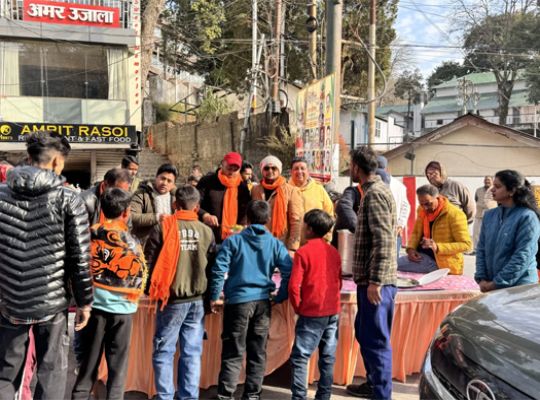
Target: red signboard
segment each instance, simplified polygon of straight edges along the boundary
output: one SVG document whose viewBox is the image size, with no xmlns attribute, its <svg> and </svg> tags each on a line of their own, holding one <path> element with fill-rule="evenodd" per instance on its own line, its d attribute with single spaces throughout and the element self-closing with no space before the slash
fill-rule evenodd
<svg viewBox="0 0 540 400">
<path fill-rule="evenodd" d="M 66 3 L 54 1 L 38 0 L 24 0 L 24 15 L 23 20 L 36 22 L 62 24 L 92 26 L 100 27 L 121 28 L 118 8 L 96 6 L 80 4 Z"/>
</svg>

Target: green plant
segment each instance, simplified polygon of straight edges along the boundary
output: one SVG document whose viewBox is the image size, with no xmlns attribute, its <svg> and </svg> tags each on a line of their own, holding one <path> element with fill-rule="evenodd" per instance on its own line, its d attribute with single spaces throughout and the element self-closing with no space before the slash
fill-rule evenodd
<svg viewBox="0 0 540 400">
<path fill-rule="evenodd" d="M 164 122 L 169 121 L 173 118 L 170 117 L 172 117 L 170 109 L 171 105 L 164 103 L 153 103 L 153 106 L 155 111 L 155 115 L 156 123 Z"/>
<path fill-rule="evenodd" d="M 195 111 L 195 113 L 199 122 L 206 121 L 212 121 L 218 118 L 219 116 L 227 114 L 231 112 L 231 107 L 226 98 L 220 97 L 209 88 L 205 88 L 203 94 L 203 99 L 199 107 Z"/>
</svg>

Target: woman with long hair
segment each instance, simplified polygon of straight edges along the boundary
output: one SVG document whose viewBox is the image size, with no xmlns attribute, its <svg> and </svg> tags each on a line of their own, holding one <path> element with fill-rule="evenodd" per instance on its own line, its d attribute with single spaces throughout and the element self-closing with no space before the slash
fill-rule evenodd
<svg viewBox="0 0 540 400">
<path fill-rule="evenodd" d="M 485 213 L 477 249 L 475 278 L 479 285 L 482 292 L 487 292 L 492 290 L 538 282 L 536 257 L 540 235 L 540 215 L 531 186 L 521 173 L 513 170 L 503 170 L 496 173 L 492 189 L 493 197 L 499 206 Z"/>
</svg>

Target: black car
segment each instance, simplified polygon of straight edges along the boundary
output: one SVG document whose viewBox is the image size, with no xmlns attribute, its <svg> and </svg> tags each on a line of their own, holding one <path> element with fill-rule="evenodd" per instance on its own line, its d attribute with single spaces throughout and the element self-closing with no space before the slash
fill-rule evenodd
<svg viewBox="0 0 540 400">
<path fill-rule="evenodd" d="M 481 296 L 466 303 L 445 318 L 427 353 L 421 377 L 419 390 L 421 399 L 468 400 L 540 399 L 540 285 L 534 284 L 499 290 Z"/>
</svg>

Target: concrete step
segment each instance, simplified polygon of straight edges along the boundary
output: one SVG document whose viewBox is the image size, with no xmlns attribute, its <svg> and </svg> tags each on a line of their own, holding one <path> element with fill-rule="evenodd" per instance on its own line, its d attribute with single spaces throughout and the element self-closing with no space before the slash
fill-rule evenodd
<svg viewBox="0 0 540 400">
<path fill-rule="evenodd" d="M 158 169 L 161 165 L 166 163 L 170 163 L 168 158 L 148 148 L 143 148 L 138 157 L 140 163 L 138 177 L 142 180 L 146 180 L 154 178 Z"/>
</svg>

